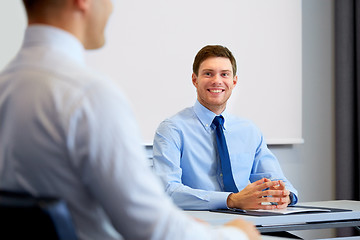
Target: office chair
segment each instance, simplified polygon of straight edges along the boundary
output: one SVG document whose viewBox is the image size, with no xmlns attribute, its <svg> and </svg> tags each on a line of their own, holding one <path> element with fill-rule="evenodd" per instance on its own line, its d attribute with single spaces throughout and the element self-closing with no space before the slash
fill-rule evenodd
<svg viewBox="0 0 360 240">
<path fill-rule="evenodd" d="M 71 240 L 78 240 L 75 231 L 72 219 L 65 202 L 61 199 L 50 197 L 35 197 L 26 193 L 0 190 L 0 239 L 38 239 Z"/>
</svg>

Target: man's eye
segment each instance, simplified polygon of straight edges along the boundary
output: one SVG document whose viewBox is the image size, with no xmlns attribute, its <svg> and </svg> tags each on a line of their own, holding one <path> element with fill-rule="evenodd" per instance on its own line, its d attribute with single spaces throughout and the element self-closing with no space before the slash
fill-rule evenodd
<svg viewBox="0 0 360 240">
<path fill-rule="evenodd" d="M 211 76 L 211 73 L 209 72 L 207 72 L 203 75 L 207 76 Z"/>
<path fill-rule="evenodd" d="M 222 76 L 224 77 L 228 77 L 230 75 L 227 73 L 223 73 Z"/>
</svg>

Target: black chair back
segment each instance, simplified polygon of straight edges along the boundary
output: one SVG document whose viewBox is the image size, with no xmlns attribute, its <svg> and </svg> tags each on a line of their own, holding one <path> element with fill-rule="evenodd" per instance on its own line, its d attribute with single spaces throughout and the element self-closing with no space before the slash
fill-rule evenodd
<svg viewBox="0 0 360 240">
<path fill-rule="evenodd" d="M 0 227 L 2 236 L 8 236 L 8 239 L 45 239 L 68 240 L 77 240 L 77 238 L 74 225 L 66 204 L 63 200 L 52 197 L 35 197 L 25 193 L 0 190 Z"/>
</svg>

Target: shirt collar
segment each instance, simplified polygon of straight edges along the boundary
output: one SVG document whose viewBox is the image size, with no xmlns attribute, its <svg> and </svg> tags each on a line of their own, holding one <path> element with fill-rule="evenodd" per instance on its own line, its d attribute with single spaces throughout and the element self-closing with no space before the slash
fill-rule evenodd
<svg viewBox="0 0 360 240">
<path fill-rule="evenodd" d="M 216 115 L 216 114 L 205 107 L 204 107 L 197 99 L 193 108 L 196 115 L 205 129 L 208 131 L 210 131 L 212 122 Z M 227 122 L 226 120 L 228 115 L 226 109 L 220 114 L 224 117 L 224 129 L 226 129 Z"/>
<path fill-rule="evenodd" d="M 56 48 L 64 53 L 74 60 L 84 65 L 85 65 L 85 58 L 84 54 L 85 50 L 82 44 L 75 36 L 68 32 L 58 28 L 48 25 L 35 24 L 27 27 L 25 32 L 25 36 L 23 45 L 24 47 L 37 46 L 48 46 L 52 48 Z"/>
</svg>

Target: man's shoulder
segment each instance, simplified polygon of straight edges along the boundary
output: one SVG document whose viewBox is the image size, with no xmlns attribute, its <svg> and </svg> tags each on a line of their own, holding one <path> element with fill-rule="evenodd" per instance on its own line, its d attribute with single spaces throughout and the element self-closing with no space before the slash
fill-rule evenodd
<svg viewBox="0 0 360 240">
<path fill-rule="evenodd" d="M 174 123 L 174 124 L 189 120 L 189 119 L 193 119 L 195 115 L 193 109 L 193 107 L 187 107 L 178 112 L 164 120 L 164 121 Z"/>
<path fill-rule="evenodd" d="M 173 115 L 165 119 L 160 123 L 159 128 L 175 129 L 180 130 L 183 128 L 185 127 L 183 126 L 189 125 L 189 122 L 193 121 L 196 116 L 193 110 L 193 107 L 188 107 L 186 108 L 185 108 Z"/>
</svg>

